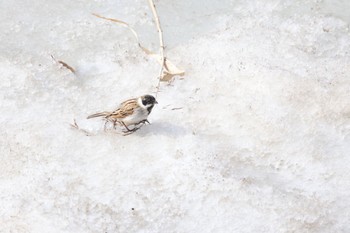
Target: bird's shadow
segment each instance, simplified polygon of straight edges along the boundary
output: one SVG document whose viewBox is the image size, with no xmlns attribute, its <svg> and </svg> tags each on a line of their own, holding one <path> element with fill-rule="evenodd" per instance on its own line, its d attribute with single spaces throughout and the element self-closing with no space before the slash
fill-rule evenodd
<svg viewBox="0 0 350 233">
<path fill-rule="evenodd" d="M 178 125 L 174 124 L 170 122 L 155 122 L 148 125 L 144 125 L 141 129 L 136 132 L 136 134 L 140 136 L 155 135 L 161 135 L 175 137 L 183 136 L 189 133 L 189 131 L 182 127 Z"/>
</svg>

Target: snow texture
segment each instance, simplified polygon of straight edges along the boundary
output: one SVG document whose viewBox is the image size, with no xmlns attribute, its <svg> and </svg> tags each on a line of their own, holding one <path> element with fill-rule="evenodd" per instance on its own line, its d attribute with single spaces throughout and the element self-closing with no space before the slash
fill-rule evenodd
<svg viewBox="0 0 350 233">
<path fill-rule="evenodd" d="M 183 78 L 177 77 L 171 85 L 162 85 L 157 104 L 149 118 L 151 123 L 132 135 L 124 137 L 112 131 L 103 132 L 103 121 L 97 119 L 87 120 L 85 116 L 99 111 L 112 110 L 123 100 L 147 93 L 154 94 L 160 65 L 139 49 L 133 36 L 126 28 L 92 16 L 91 12 L 126 21 L 136 29 L 144 46 L 158 52 L 158 36 L 147 1 L 109 0 L 26 0 L 0 1 L 0 98 L 0 233 L 73 233 L 156 232 L 177 233 L 198 232 L 202 233 L 261 232 L 350 232 L 350 36 L 349 32 L 350 4 L 348 0 L 250 0 L 225 0 L 219 1 L 201 0 L 155 0 L 163 28 L 167 55 L 176 64 L 187 71 Z M 52 59 L 51 55 L 75 68 L 76 76 Z M 74 118 L 82 129 L 92 132 L 92 137 L 70 127 Z"/>
</svg>

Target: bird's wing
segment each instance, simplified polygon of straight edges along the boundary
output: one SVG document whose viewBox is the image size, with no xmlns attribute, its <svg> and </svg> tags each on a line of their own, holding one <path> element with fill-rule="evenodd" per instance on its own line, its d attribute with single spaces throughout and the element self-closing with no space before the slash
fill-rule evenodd
<svg viewBox="0 0 350 233">
<path fill-rule="evenodd" d="M 103 117 L 101 116 L 106 117 L 112 113 L 108 112 L 98 112 L 100 113 L 96 113 L 91 115 L 86 118 L 88 119 L 98 117 Z"/>
<path fill-rule="evenodd" d="M 120 118 L 124 118 L 133 114 L 136 108 L 140 106 L 138 105 L 136 97 L 135 98 L 133 99 L 132 99 L 122 102 L 119 108 L 111 113 L 110 116 L 110 117 L 118 119 Z"/>
</svg>

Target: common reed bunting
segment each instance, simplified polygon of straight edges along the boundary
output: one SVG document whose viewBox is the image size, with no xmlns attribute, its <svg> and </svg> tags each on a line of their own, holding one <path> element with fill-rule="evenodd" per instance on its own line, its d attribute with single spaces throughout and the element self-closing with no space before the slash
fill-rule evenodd
<svg viewBox="0 0 350 233">
<path fill-rule="evenodd" d="M 108 111 L 96 113 L 87 117 L 87 119 L 98 117 L 103 117 L 106 119 L 105 128 L 106 130 L 106 125 L 108 122 L 112 122 L 115 129 L 117 123 L 125 127 L 126 131 L 122 131 L 125 133 L 130 133 L 134 132 L 139 129 L 138 125 L 141 124 L 149 123 L 147 119 L 148 116 L 151 112 L 155 104 L 159 104 L 154 97 L 150 95 L 144 95 L 137 98 L 133 98 L 125 101 L 120 104 L 119 108 L 112 112 L 106 112 Z M 129 126 L 135 126 L 130 129 Z"/>
</svg>

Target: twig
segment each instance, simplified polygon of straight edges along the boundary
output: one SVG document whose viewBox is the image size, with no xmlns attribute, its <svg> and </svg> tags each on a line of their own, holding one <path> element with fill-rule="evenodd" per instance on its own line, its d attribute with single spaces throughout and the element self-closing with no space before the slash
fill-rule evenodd
<svg viewBox="0 0 350 233">
<path fill-rule="evenodd" d="M 60 60 L 56 60 L 54 56 L 52 55 L 51 54 L 52 59 L 56 62 L 60 64 L 64 67 L 69 70 L 74 74 L 75 74 L 75 69 L 66 63 Z"/>
<path fill-rule="evenodd" d="M 176 107 L 174 108 L 170 109 L 172 110 L 180 110 L 184 108 L 181 107 Z"/>
<path fill-rule="evenodd" d="M 84 132 L 86 136 L 91 136 L 92 134 L 86 130 L 80 128 L 77 123 L 75 119 L 74 118 L 74 123 L 69 125 L 71 126 L 71 127 L 78 130 L 79 131 L 83 132 L 83 134 Z"/>
<path fill-rule="evenodd" d="M 155 8 L 155 6 L 152 0 L 149 1 L 156 23 L 159 34 L 160 46 L 160 53 L 155 53 L 145 47 L 140 43 L 139 38 L 135 30 L 127 23 L 121 20 L 106 17 L 93 13 L 91 14 L 96 17 L 113 22 L 128 28 L 132 33 L 136 39 L 139 47 L 148 55 L 153 57 L 161 64 L 161 68 L 158 82 L 157 86 L 156 95 L 160 92 L 160 82 L 170 82 L 175 75 L 183 76 L 186 72 L 184 70 L 180 69 L 169 60 L 170 59 L 165 58 L 164 53 L 165 48 L 164 46 L 162 32 L 157 14 Z"/>
<path fill-rule="evenodd" d="M 158 83 L 156 89 L 157 89 L 156 96 L 156 98 L 159 91 L 160 85 L 160 84 L 162 77 L 166 59 L 164 55 L 164 45 L 162 29 L 161 28 L 159 19 L 154 2 L 152 1 L 154 0 L 148 0 L 150 6 L 154 17 L 158 32 L 159 38 L 160 47 L 161 65 L 160 71 L 158 79 Z"/>
<path fill-rule="evenodd" d="M 94 15 L 96 17 L 107 20 L 117 23 L 129 29 L 132 33 L 136 39 L 139 47 L 143 50 L 146 54 L 151 55 L 153 54 L 150 50 L 141 45 L 138 35 L 134 29 L 127 23 L 121 20 L 112 18 L 105 17 L 95 13 L 92 13 L 92 15 Z"/>
<path fill-rule="evenodd" d="M 58 63 L 59 63 L 64 67 L 69 70 L 74 74 L 75 74 L 75 69 L 70 66 L 66 63 L 62 61 L 59 60 Z"/>
</svg>

